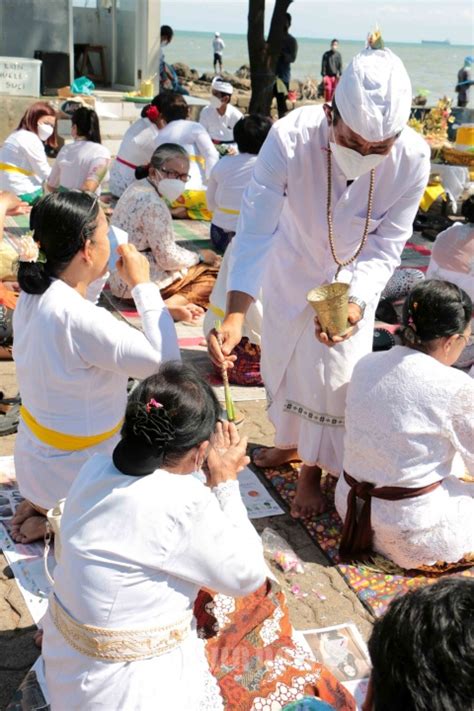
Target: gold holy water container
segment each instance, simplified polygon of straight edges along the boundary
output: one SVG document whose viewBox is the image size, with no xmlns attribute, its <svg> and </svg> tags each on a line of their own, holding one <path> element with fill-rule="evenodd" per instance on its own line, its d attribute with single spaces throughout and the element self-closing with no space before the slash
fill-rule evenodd
<svg viewBox="0 0 474 711">
<path fill-rule="evenodd" d="M 146 79 L 148 80 L 143 80 L 140 85 L 140 95 L 143 97 L 149 98 L 153 98 L 154 94 L 154 90 L 153 81 L 150 79 Z"/>
<path fill-rule="evenodd" d="M 349 326 L 348 319 L 348 298 L 349 284 L 337 282 L 314 288 L 308 292 L 307 299 L 316 313 L 322 329 L 330 338 L 343 335 L 347 330 Z"/>
</svg>

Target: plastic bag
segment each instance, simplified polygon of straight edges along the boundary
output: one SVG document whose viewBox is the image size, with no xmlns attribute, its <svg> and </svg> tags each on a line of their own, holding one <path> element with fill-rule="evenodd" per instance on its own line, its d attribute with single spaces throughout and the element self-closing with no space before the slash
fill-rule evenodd
<svg viewBox="0 0 474 711">
<path fill-rule="evenodd" d="M 265 528 L 262 534 L 262 540 L 264 551 L 268 553 L 274 562 L 286 573 L 291 572 L 304 573 L 304 567 L 301 560 L 286 541 L 277 533 L 272 528 Z"/>
<path fill-rule="evenodd" d="M 74 94 L 78 94 L 91 95 L 95 88 L 94 84 L 87 76 L 83 76 L 75 79 L 71 86 L 71 92 Z"/>
</svg>

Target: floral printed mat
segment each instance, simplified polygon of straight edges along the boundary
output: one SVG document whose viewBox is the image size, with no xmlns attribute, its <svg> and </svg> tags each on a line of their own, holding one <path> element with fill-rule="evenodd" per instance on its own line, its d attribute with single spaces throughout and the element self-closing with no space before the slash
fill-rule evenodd
<svg viewBox="0 0 474 711">
<path fill-rule="evenodd" d="M 390 573 L 383 571 L 397 568 L 389 561 L 381 557 L 372 564 L 350 565 L 340 563 L 338 552 L 342 523 L 334 507 L 334 491 L 336 479 L 327 475 L 323 480 L 323 490 L 330 503 L 329 511 L 317 517 L 301 519 L 302 524 L 309 534 L 339 571 L 367 609 L 377 617 L 384 613 L 392 599 L 411 590 L 436 581 L 441 576 L 434 574 L 429 576 L 414 572 Z M 285 503 L 289 506 L 295 494 L 298 468 L 288 465 L 277 469 L 262 469 L 261 471 L 276 490 Z M 468 577 L 474 577 L 474 567 L 455 573 Z"/>
</svg>

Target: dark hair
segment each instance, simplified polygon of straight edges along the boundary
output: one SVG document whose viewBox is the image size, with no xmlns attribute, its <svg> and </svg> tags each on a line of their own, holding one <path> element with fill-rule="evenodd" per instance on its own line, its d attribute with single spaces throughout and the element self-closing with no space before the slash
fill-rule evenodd
<svg viewBox="0 0 474 711">
<path fill-rule="evenodd" d="M 150 160 L 150 163 L 144 166 L 139 166 L 135 171 L 135 178 L 138 180 L 148 177 L 150 167 L 160 170 L 166 161 L 179 157 L 186 158 L 189 162 L 189 156 L 186 150 L 181 146 L 177 144 L 166 143 L 159 146 L 154 152 Z"/>
<path fill-rule="evenodd" d="M 292 18 L 291 14 L 287 12 L 285 15 L 285 18 L 287 26 L 290 27 L 292 22 Z"/>
<path fill-rule="evenodd" d="M 474 580 L 462 577 L 451 577 L 408 593 L 392 602 L 384 616 L 376 621 L 368 645 L 373 668 L 372 676 L 375 711 L 456 711 L 472 709 L 474 694 L 474 618 L 473 614 Z"/>
<path fill-rule="evenodd" d="M 331 45 L 335 43 L 338 43 L 338 39 L 334 38 L 331 42 Z"/>
<path fill-rule="evenodd" d="M 24 129 L 37 134 L 37 128 L 39 120 L 44 116 L 51 116 L 56 118 L 57 115 L 55 109 L 48 103 L 43 101 L 39 101 L 32 104 L 23 115 L 18 125 L 16 130 Z M 52 148 L 56 148 L 58 144 L 57 137 L 57 123 L 56 121 L 52 135 L 44 142 Z"/>
<path fill-rule="evenodd" d="M 170 25 L 162 25 L 160 29 L 160 37 L 162 37 L 167 38 L 170 42 L 174 35 L 174 32 Z"/>
<path fill-rule="evenodd" d="M 126 409 L 125 419 L 121 432 L 121 440 L 113 452 L 113 460 L 116 467 L 124 474 L 138 476 L 150 474 L 161 466 L 176 464 L 187 452 L 210 438 L 221 415 L 221 408 L 211 386 L 190 366 L 171 361 L 161 365 L 157 373 L 147 378 L 133 391 Z"/>
<path fill-rule="evenodd" d="M 33 231 L 33 238 L 40 248 L 42 255 L 46 261 L 19 262 L 18 281 L 22 290 L 30 294 L 42 294 L 47 290 L 53 278 L 58 277 L 76 255 L 84 246 L 86 241 L 91 239 L 96 229 L 99 210 L 98 198 L 95 194 L 76 190 L 57 192 L 46 195 L 34 205 L 30 214 L 30 227 Z"/>
<path fill-rule="evenodd" d="M 188 119 L 189 108 L 184 96 L 173 92 L 168 92 L 162 96 L 160 107 L 161 114 L 167 123 L 169 123 L 175 120 Z"/>
<path fill-rule="evenodd" d="M 147 118 L 148 116 L 147 115 L 151 107 L 155 107 L 161 114 L 161 102 L 163 98 L 163 95 L 156 95 L 151 101 L 150 103 L 145 105 L 141 111 L 141 114 L 140 114 L 142 118 Z"/>
<path fill-rule="evenodd" d="M 71 120 L 72 124 L 76 126 L 78 136 L 85 137 L 89 141 L 101 144 L 101 139 L 99 118 L 95 110 L 85 107 L 79 107 L 74 113 Z"/>
<path fill-rule="evenodd" d="M 470 197 L 463 201 L 461 208 L 461 213 L 466 219 L 468 223 L 474 223 L 474 195 L 471 195 Z"/>
<path fill-rule="evenodd" d="M 463 333 L 471 319 L 473 306 L 469 295 L 458 286 L 447 281 L 427 280 L 414 287 L 406 298 L 403 308 L 402 319 L 403 327 L 401 333 L 404 343 L 412 347 L 427 351 L 431 350 L 430 343 L 436 339 Z"/>
<path fill-rule="evenodd" d="M 250 114 L 237 122 L 233 129 L 234 139 L 236 142 L 240 153 L 245 153 L 258 154 L 272 126 L 272 119 L 261 114 Z"/>
</svg>

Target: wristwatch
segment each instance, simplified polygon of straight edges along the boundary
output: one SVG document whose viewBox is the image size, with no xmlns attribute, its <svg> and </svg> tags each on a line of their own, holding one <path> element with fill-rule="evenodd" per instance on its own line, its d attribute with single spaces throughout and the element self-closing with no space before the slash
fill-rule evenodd
<svg viewBox="0 0 474 711">
<path fill-rule="evenodd" d="M 357 305 L 361 310 L 361 319 L 363 318 L 366 307 L 366 302 L 359 298 L 354 296 L 350 296 L 348 300 L 350 302 L 348 303 L 353 303 Z"/>
</svg>

